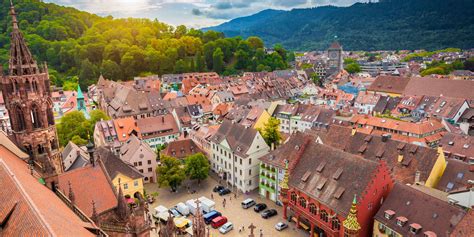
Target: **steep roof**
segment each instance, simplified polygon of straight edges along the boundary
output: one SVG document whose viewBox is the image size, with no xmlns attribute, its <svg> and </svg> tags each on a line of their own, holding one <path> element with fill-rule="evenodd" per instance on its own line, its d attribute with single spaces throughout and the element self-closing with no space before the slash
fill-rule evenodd
<svg viewBox="0 0 474 237">
<path fill-rule="evenodd" d="M 411 79 L 407 77 L 389 76 L 378 76 L 373 83 L 369 86 L 367 90 L 372 91 L 401 94 L 404 92 L 408 84 Z"/>
<path fill-rule="evenodd" d="M 474 180 L 474 172 L 469 170 L 469 164 L 465 162 L 453 159 L 448 159 L 446 167 L 441 178 L 438 183 L 436 189 L 446 192 L 457 191 L 466 189 L 470 186 L 468 182 L 470 180 Z"/>
<path fill-rule="evenodd" d="M 131 178 L 132 179 L 139 179 L 144 177 L 139 171 L 129 164 L 126 163 L 114 154 L 108 149 L 104 147 L 99 147 L 95 152 L 96 155 L 103 163 L 108 175 L 109 175 L 112 180 L 118 175 L 121 174 Z"/>
<path fill-rule="evenodd" d="M 136 132 L 139 137 L 140 137 L 139 129 L 135 120 L 133 117 L 129 117 L 125 118 L 121 118 L 113 120 L 118 139 L 119 141 L 124 142 L 127 140 L 132 133 Z"/>
<path fill-rule="evenodd" d="M 163 136 L 179 132 L 178 126 L 174 118 L 171 114 L 165 114 L 167 115 L 137 119 L 137 127 L 139 128 L 140 132 L 143 136 L 150 133 L 160 132 L 159 136 Z"/>
<path fill-rule="evenodd" d="M 452 233 L 456 225 L 459 223 L 466 213 L 463 209 L 431 196 L 406 185 L 396 183 L 374 218 L 403 236 L 425 236 L 424 233 L 428 231 L 434 232 L 438 236 L 444 236 L 448 233 Z M 418 224 L 422 229 L 416 234 L 410 233 L 410 225 Z M 407 219 L 407 223 L 402 226 L 397 225 L 397 217 L 403 217 Z M 386 211 L 393 213 L 393 217 L 388 220 L 385 216 Z"/>
<path fill-rule="evenodd" d="M 76 169 L 59 175 L 58 178 L 58 188 L 67 196 L 69 196 L 69 181 L 71 184 L 72 189 L 75 196 L 75 203 L 87 216 L 92 217 L 92 201 L 94 201 L 97 212 L 99 214 L 116 207 L 117 205 L 117 198 L 108 175 L 102 167 L 101 161 L 97 161 L 95 166 L 88 165 L 88 166 Z"/>
<path fill-rule="evenodd" d="M 12 149 L 14 145 L 8 141 L 4 133 L 0 133 L 0 153 L 2 154 L 0 158 L 0 184 L 3 196 L 5 197 L 0 204 L 0 222 L 4 223 L 0 231 L 0 236 L 95 236 L 85 228 L 94 228 L 92 224 L 84 222 L 70 209 L 50 190 L 38 181 L 37 177 L 31 175 L 28 166 L 18 155 L 23 153 L 18 153 L 17 149 Z"/>
<path fill-rule="evenodd" d="M 247 152 L 255 138 L 258 132 L 258 131 L 250 127 L 248 127 L 235 123 L 234 123 L 229 120 L 225 119 L 221 125 L 218 130 L 211 139 L 211 141 L 219 145 L 223 140 L 227 141 L 232 151 L 242 157 L 247 157 Z"/>
<path fill-rule="evenodd" d="M 328 130 L 317 131 L 316 135 L 320 138 L 322 143 L 365 158 L 373 161 L 384 160 L 390 169 L 395 180 L 404 183 L 414 183 L 416 172 L 420 171 L 420 179 L 426 181 L 438 157 L 438 152 L 434 149 L 419 146 L 391 139 L 383 140 L 382 136 L 372 135 L 356 132 L 353 136 L 351 127 L 345 127 L 337 125 L 331 125 Z M 401 160 L 399 155 L 404 156 Z"/>
<path fill-rule="evenodd" d="M 136 153 L 136 152 L 140 152 L 142 154 L 149 156 L 153 156 L 153 160 L 156 156 L 156 154 L 154 150 L 150 148 L 150 147 L 147 143 L 142 141 L 139 139 L 134 135 L 132 135 L 129 140 L 128 140 L 121 146 L 120 151 L 120 156 L 122 160 L 128 163 L 132 163 L 132 159 Z"/>
<path fill-rule="evenodd" d="M 467 158 L 471 157 L 474 158 L 474 137 L 470 136 L 457 134 L 453 133 L 446 133 L 441 140 L 440 143 L 442 146 L 444 151 L 456 156 L 461 157 Z"/>
<path fill-rule="evenodd" d="M 89 154 L 71 141 L 69 141 L 67 145 L 63 150 L 62 153 L 62 157 L 65 171 L 67 171 L 86 166 L 89 162 Z"/>
<path fill-rule="evenodd" d="M 323 144 L 319 144 L 315 142 L 311 142 L 306 147 L 299 161 L 292 172 L 290 172 L 290 186 L 295 188 L 303 192 L 324 204 L 331 207 L 338 213 L 347 216 L 351 206 L 354 195 L 363 196 L 362 193 L 369 184 L 378 167 L 378 163 L 366 159 L 362 159 L 358 156 L 351 154 Z M 336 193 L 343 189 L 343 193 L 339 198 L 335 198 Z M 333 178 L 335 173 L 342 172 L 337 179 Z"/>
<path fill-rule="evenodd" d="M 296 132 L 289 137 L 287 142 L 281 145 L 264 156 L 259 159 L 266 164 L 270 164 L 279 168 L 285 168 L 285 160 L 289 160 L 287 161 L 290 162 L 295 158 L 294 154 L 302 147 L 306 140 L 313 140 L 315 138 L 306 133 Z"/>
<path fill-rule="evenodd" d="M 404 94 L 407 95 L 415 95 L 442 96 L 455 98 L 468 99 L 474 99 L 474 81 L 464 80 L 458 80 L 440 79 L 429 77 L 423 77 L 421 78 L 412 78 L 407 85 Z"/>
<path fill-rule="evenodd" d="M 192 155 L 198 153 L 204 153 L 194 142 L 192 139 L 185 139 L 183 140 L 179 140 L 170 142 L 167 146 L 161 153 L 165 155 L 174 157 L 179 158 L 184 158 L 190 155 Z"/>
</svg>

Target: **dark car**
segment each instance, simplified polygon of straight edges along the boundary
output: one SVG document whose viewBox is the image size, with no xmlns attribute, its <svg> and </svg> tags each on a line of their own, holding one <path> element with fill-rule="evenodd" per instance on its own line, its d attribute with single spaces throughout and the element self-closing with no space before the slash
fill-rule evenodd
<svg viewBox="0 0 474 237">
<path fill-rule="evenodd" d="M 257 204 L 254 208 L 254 211 L 258 213 L 259 212 L 267 208 L 267 205 L 263 203 L 261 203 Z"/>
<path fill-rule="evenodd" d="M 263 211 L 261 215 L 262 217 L 262 218 L 266 219 L 271 217 L 277 215 L 277 211 L 274 209 L 271 209 Z"/>
<path fill-rule="evenodd" d="M 213 192 L 218 192 L 226 187 L 219 185 L 217 187 L 216 185 L 213 189 Z"/>
<path fill-rule="evenodd" d="M 219 189 L 218 194 L 221 196 L 223 196 L 227 194 L 231 193 L 231 190 L 227 188 L 224 188 L 220 190 Z"/>
</svg>

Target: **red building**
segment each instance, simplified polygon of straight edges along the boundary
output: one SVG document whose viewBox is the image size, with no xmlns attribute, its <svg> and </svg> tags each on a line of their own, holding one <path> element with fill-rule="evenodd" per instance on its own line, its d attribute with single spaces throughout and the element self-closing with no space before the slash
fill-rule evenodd
<svg viewBox="0 0 474 237">
<path fill-rule="evenodd" d="M 388 195 L 393 185 L 393 180 L 384 161 L 375 162 L 316 142 L 312 142 L 301 147 L 296 146 L 292 155 L 296 156 L 289 165 L 289 177 L 284 178 L 281 185 L 284 205 L 284 219 L 290 218 L 301 228 L 308 230 L 312 236 L 370 236 L 372 232 L 373 218 L 383 201 Z"/>
</svg>

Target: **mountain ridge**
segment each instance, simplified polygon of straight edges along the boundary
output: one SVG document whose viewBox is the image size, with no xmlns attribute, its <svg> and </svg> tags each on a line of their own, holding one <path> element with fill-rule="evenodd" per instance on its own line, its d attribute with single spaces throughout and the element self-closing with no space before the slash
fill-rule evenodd
<svg viewBox="0 0 474 237">
<path fill-rule="evenodd" d="M 230 37 L 239 35 L 245 37 L 253 35 L 261 37 L 268 44 L 282 43 L 286 47 L 295 50 L 325 50 L 337 35 L 345 49 L 356 50 L 424 49 L 432 50 L 451 47 L 464 48 L 471 48 L 474 44 L 474 16 L 469 13 L 474 11 L 474 1 L 466 0 L 386 0 L 375 3 L 356 3 L 348 7 L 325 6 L 313 8 L 295 9 L 289 11 L 273 10 L 265 10 L 250 16 L 238 18 L 214 27 L 203 28 L 206 30 L 213 30 L 222 32 Z"/>
</svg>

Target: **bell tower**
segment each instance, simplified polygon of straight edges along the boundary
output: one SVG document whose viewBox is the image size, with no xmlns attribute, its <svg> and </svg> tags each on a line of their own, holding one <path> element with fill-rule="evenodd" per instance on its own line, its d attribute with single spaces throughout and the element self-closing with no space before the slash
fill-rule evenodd
<svg viewBox="0 0 474 237">
<path fill-rule="evenodd" d="M 11 132 L 18 146 L 30 155 L 29 163 L 34 165 L 35 170 L 39 172 L 44 178 L 50 177 L 63 172 L 63 166 L 60 154 L 53 112 L 53 104 L 51 99 L 50 84 L 47 66 L 45 63 L 41 69 L 34 59 L 28 47 L 22 34 L 19 29 L 17 17 L 13 4 L 11 2 L 10 13 L 13 25 L 11 35 L 11 42 L 8 75 L 1 77 L 1 83 L 4 101 L 10 117 L 12 131 Z"/>
</svg>

